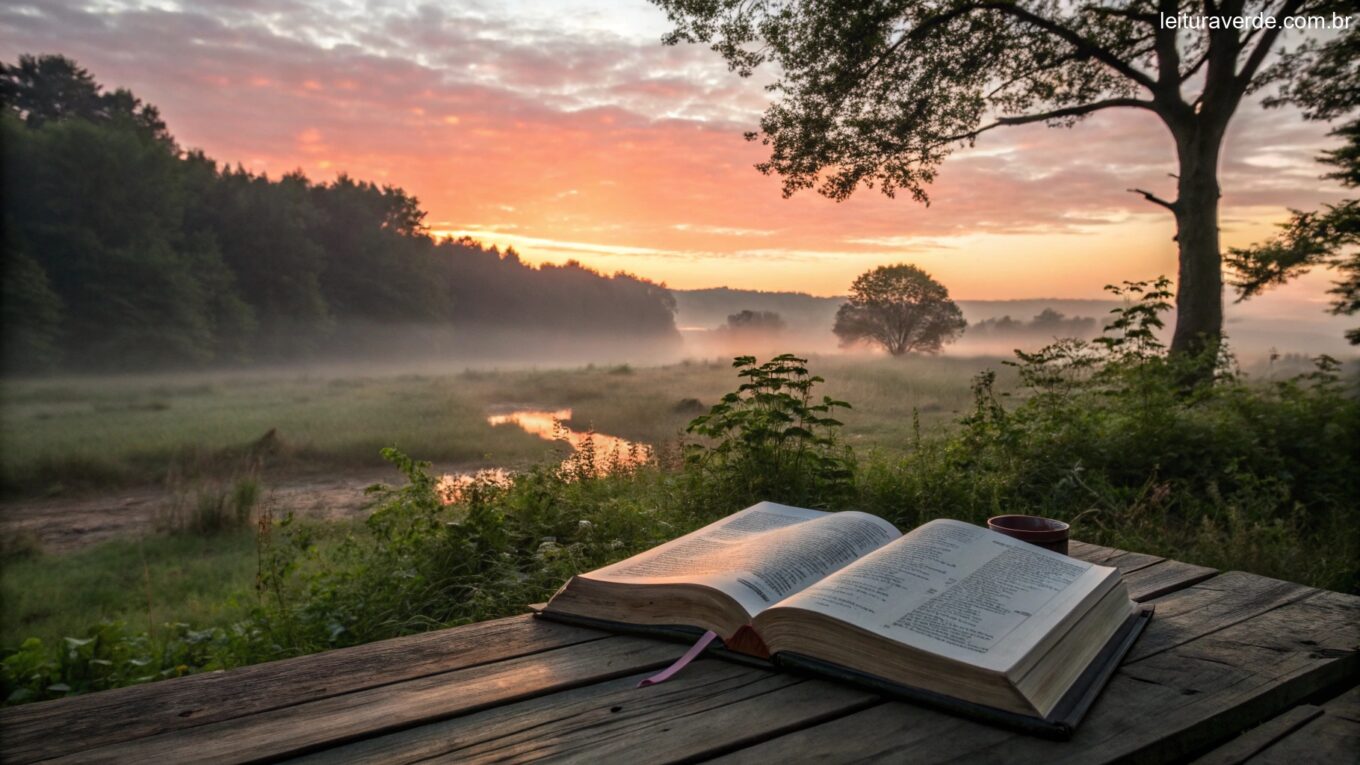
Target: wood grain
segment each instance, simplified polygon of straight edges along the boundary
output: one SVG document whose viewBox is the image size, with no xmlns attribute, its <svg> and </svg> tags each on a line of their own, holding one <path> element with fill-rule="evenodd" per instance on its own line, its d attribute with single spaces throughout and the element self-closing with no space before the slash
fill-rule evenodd
<svg viewBox="0 0 1360 765">
<path fill-rule="evenodd" d="M 1315 595 L 1319 590 L 1302 585 L 1240 572 L 1228 572 L 1152 601 L 1157 608 L 1152 625 L 1134 646 L 1125 662 L 1132 662 L 1175 647 L 1209 633 L 1255 617 L 1282 606 Z"/>
<path fill-rule="evenodd" d="M 1190 765 L 1239 765 L 1280 739 L 1324 713 L 1322 707 L 1306 704 L 1293 708 L 1249 730 L 1207 754 L 1194 760 Z"/>
<path fill-rule="evenodd" d="M 1340 764 L 1360 762 L 1360 722 L 1325 713 L 1298 730 L 1274 743 L 1246 761 L 1250 765 L 1300 765 L 1304 763 L 1336 763 Z"/>
<path fill-rule="evenodd" d="M 308 656 L 6 709 L 0 713 L 0 732 L 6 762 L 27 762 L 259 713 L 367 688 L 606 638 L 605 633 L 517 616 L 468 626 L 410 636 Z"/>
<path fill-rule="evenodd" d="M 1360 763 L 1360 718 L 1360 686 L 1321 706 L 1322 715 L 1313 718 L 1306 724 L 1273 742 L 1245 761 L 1253 765 L 1300 765 L 1304 763 Z"/>
<path fill-rule="evenodd" d="M 172 763 L 199 762 L 253 762 L 301 754 L 317 748 L 394 731 L 527 698 L 662 667 L 674 660 L 684 649 L 676 644 L 628 637 L 609 637 L 599 640 L 368 689 L 84 751 L 52 762 L 126 762 L 135 760 Z"/>
<path fill-rule="evenodd" d="M 1155 598 L 1210 578 L 1219 573 L 1214 569 L 1180 562 L 1142 553 L 1135 553 L 1073 540 L 1070 544 L 1069 553 L 1072 557 L 1100 565 L 1113 566 L 1119 569 L 1129 588 L 1131 597 L 1135 600 L 1141 602 Z"/>
<path fill-rule="evenodd" d="M 737 747 L 861 709 L 878 702 L 873 694 L 838 685 L 806 681 L 794 676 L 712 660 L 698 661 L 667 683 L 642 689 L 636 688 L 639 675 L 519 702 L 318 753 L 302 762 L 391 763 L 503 760 L 578 759 L 594 763 L 686 760 Z"/>
<path fill-rule="evenodd" d="M 1146 602 L 1204 581 L 1218 575 L 1216 569 L 1170 560 L 1162 560 L 1128 572 L 1124 577 L 1132 599 L 1139 602 Z"/>
<path fill-rule="evenodd" d="M 1072 540 L 1069 544 L 1069 555 L 1092 563 L 1119 568 L 1122 573 L 1126 574 L 1166 560 L 1159 556 L 1133 552 Z"/>
</svg>

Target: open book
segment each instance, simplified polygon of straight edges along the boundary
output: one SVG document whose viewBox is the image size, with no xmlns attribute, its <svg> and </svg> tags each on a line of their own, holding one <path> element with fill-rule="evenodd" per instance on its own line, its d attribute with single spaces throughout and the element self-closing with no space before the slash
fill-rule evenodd
<svg viewBox="0 0 1360 765">
<path fill-rule="evenodd" d="M 1067 736 L 1145 623 L 1143 610 L 1132 601 L 1117 570 L 1074 559 L 968 523 L 934 520 L 904 535 L 883 519 L 855 511 L 829 513 L 762 502 L 682 537 L 608 567 L 571 578 L 540 612 L 540 616 L 621 629 L 656 627 L 714 631 L 730 650 L 772 659 L 780 665 L 854 681 L 889 692 L 1042 733 Z"/>
</svg>

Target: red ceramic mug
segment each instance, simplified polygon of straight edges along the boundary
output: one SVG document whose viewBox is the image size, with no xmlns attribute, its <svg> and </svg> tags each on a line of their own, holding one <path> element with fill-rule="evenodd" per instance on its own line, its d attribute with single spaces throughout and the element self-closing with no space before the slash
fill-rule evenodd
<svg viewBox="0 0 1360 765">
<path fill-rule="evenodd" d="M 1070 525 L 1054 519 L 1027 515 L 1000 515 L 988 519 L 988 527 L 993 530 L 1020 540 L 1066 555 L 1068 551 Z"/>
</svg>

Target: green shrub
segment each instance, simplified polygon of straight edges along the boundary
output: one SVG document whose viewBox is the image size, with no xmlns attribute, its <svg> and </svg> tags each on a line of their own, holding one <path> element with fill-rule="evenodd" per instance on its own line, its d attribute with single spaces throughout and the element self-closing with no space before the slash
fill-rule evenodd
<svg viewBox="0 0 1360 765">
<path fill-rule="evenodd" d="M 816 507 L 834 507 L 852 498 L 855 461 L 852 451 L 837 440 L 842 423 L 831 416 L 833 409 L 850 409 L 850 404 L 824 396 L 818 402 L 811 391 L 824 379 L 810 374 L 806 360 L 786 353 L 758 366 L 753 356 L 737 357 L 732 364 L 745 380 L 736 391 L 725 395 L 709 412 L 694 419 L 685 430 L 706 440 L 686 445 L 685 460 L 697 486 L 727 506 L 747 504 L 764 499 Z"/>
<path fill-rule="evenodd" d="M 6 704 L 48 699 L 142 683 L 215 667 L 213 656 L 226 634 L 223 630 L 194 630 L 184 624 L 166 625 L 167 629 L 154 638 L 144 633 L 130 633 L 122 622 L 102 622 L 88 630 L 83 638 L 68 637 L 53 646 L 30 637 L 16 650 L 4 650 L 0 686 Z"/>
<path fill-rule="evenodd" d="M 398 488 L 373 487 L 380 499 L 363 532 L 353 534 L 323 556 L 315 556 L 306 527 L 284 522 L 282 540 L 268 542 L 262 557 L 261 589 L 266 599 L 256 618 L 268 640 L 289 652 L 305 652 L 522 612 L 528 604 L 546 599 L 568 576 L 631 555 L 676 535 L 687 527 L 649 500 L 658 495 L 657 483 L 674 481 L 651 465 L 614 464 L 609 471 L 588 472 L 578 463 L 532 469 L 507 485 L 486 478 L 461 488 L 457 503 L 446 503 L 439 479 L 430 473 L 428 463 L 416 462 L 393 448 L 383 452 L 405 475 L 408 483 Z"/>
</svg>

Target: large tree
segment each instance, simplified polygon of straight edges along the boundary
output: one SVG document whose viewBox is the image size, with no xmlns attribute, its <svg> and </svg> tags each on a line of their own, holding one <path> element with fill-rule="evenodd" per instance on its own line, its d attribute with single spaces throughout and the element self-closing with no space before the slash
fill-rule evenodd
<svg viewBox="0 0 1360 765">
<path fill-rule="evenodd" d="M 833 331 L 845 346 L 865 342 L 880 345 L 894 357 L 911 352 L 934 353 L 968 326 L 959 308 L 949 297 L 948 290 L 923 270 L 909 263 L 876 268 L 859 276 L 852 285 L 850 298 L 838 310 Z"/>
<path fill-rule="evenodd" d="M 774 101 L 761 120 L 759 133 L 747 134 L 771 147 L 771 157 L 757 168 L 783 176 L 785 195 L 810 187 L 839 201 L 861 185 L 876 186 L 890 196 L 903 190 L 922 202 L 943 158 L 992 129 L 1034 123 L 1069 126 L 1087 115 L 1110 109 L 1140 110 L 1158 117 L 1173 137 L 1179 169 L 1174 199 L 1150 190 L 1132 190 L 1175 215 L 1179 253 L 1177 316 L 1172 351 L 1194 355 L 1215 347 L 1222 331 L 1222 263 L 1218 226 L 1220 148 L 1229 122 L 1247 92 L 1290 76 L 1290 66 L 1266 66 L 1273 51 L 1297 66 L 1325 48 L 1314 38 L 1280 51 L 1284 27 L 1300 14 L 1356 16 L 1355 0 L 783 0 L 653 0 L 667 11 L 675 27 L 664 42 L 708 42 L 743 76 L 769 60 L 778 65 Z M 1173 28 L 1164 20 L 1193 14 L 1193 28 Z"/>
</svg>

